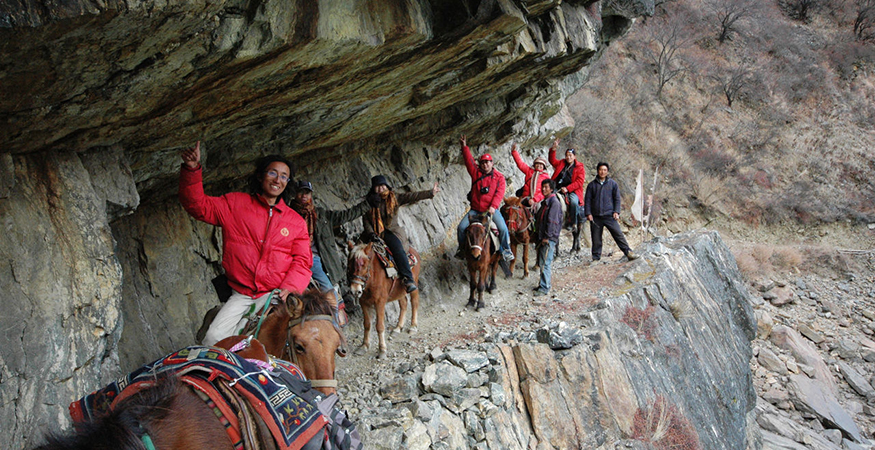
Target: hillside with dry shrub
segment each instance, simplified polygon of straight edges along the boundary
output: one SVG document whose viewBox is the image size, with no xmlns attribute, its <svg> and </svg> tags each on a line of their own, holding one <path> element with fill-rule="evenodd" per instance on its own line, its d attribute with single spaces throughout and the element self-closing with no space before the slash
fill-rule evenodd
<svg viewBox="0 0 875 450">
<path fill-rule="evenodd" d="M 653 190 L 652 226 L 659 235 L 707 225 L 739 230 L 793 230 L 824 226 L 862 229 L 875 220 L 875 23 L 875 0 L 675 0 L 662 3 L 654 16 L 633 27 L 631 34 L 612 44 L 595 69 L 588 85 L 572 97 L 569 106 L 579 126 L 571 137 L 571 144 L 579 147 L 591 175 L 597 161 L 607 161 L 621 185 L 626 208 L 632 203 L 636 175 L 643 168 L 646 194 Z M 781 258 L 794 260 L 792 253 Z"/>
</svg>

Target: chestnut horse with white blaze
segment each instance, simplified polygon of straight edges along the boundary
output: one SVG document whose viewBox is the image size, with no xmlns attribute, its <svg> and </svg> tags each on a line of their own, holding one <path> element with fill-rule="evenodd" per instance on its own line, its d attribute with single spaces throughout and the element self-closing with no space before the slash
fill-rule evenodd
<svg viewBox="0 0 875 450">
<path fill-rule="evenodd" d="M 404 284 L 397 278 L 390 278 L 376 254 L 372 243 L 354 245 L 350 243 L 350 251 L 347 269 L 351 292 L 358 297 L 363 315 L 363 333 L 362 344 L 354 353 L 358 355 L 364 354 L 369 348 L 371 323 L 370 313 L 372 308 L 376 316 L 376 330 L 378 334 L 379 346 L 378 358 L 384 357 L 387 352 L 385 332 L 385 307 L 388 302 L 399 301 L 399 320 L 392 333 L 400 333 L 404 326 L 407 307 L 407 293 Z M 415 333 L 418 326 L 419 289 L 409 293 L 411 308 L 411 322 L 407 333 Z M 418 284 L 420 271 L 419 256 L 415 249 L 410 248 L 409 252 L 416 259 L 416 264 L 410 264 L 414 283 Z M 408 255 L 392 255 L 396 258 Z"/>
</svg>

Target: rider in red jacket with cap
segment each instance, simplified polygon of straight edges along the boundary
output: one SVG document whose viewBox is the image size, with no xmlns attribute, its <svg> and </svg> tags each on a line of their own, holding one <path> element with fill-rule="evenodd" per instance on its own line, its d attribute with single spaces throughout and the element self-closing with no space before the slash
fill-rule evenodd
<svg viewBox="0 0 875 450">
<path fill-rule="evenodd" d="M 500 250 L 505 263 L 513 259 L 513 255 L 510 249 L 510 243 L 508 229 L 504 219 L 499 210 L 505 194 L 506 182 L 504 176 L 493 167 L 493 160 L 490 154 L 482 154 L 476 164 L 467 143 L 465 135 L 460 138 L 461 149 L 465 165 L 472 180 L 472 186 L 470 194 L 471 209 L 463 218 L 457 228 L 457 234 L 459 249 L 456 256 L 462 259 L 462 243 L 465 239 L 464 234 L 472 218 L 487 211 L 491 216 L 499 232 Z M 502 264 L 502 268 L 506 273 L 510 270 L 505 268 L 507 264 Z"/>
<path fill-rule="evenodd" d="M 580 229 L 583 221 L 582 213 L 584 196 L 583 191 L 585 184 L 585 169 L 583 163 L 576 160 L 576 151 L 573 147 L 566 150 L 564 159 L 557 159 L 556 154 L 559 144 L 558 137 L 549 150 L 548 159 L 554 169 L 553 179 L 556 184 L 557 192 L 565 195 L 568 206 L 566 217 L 570 217 L 572 221 L 573 242 L 571 251 L 580 251 L 579 240 Z"/>
</svg>

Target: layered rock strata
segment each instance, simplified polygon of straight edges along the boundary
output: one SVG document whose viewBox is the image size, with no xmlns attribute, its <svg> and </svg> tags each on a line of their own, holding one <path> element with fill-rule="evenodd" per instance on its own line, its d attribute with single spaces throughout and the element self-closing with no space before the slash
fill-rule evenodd
<svg viewBox="0 0 875 450">
<path fill-rule="evenodd" d="M 361 196 L 371 175 L 387 172 L 400 189 L 422 189 L 435 179 L 445 186 L 444 199 L 410 209 L 404 226 L 420 230 L 411 239 L 428 254 L 442 244 L 463 212 L 466 183 L 454 141 L 463 132 L 483 151 L 516 138 L 527 150 L 568 133 L 573 125 L 562 102 L 586 80 L 588 65 L 640 15 L 653 12 L 653 0 L 577 1 L 486 0 L 441 2 L 420 0 L 324 1 L 97 2 L 75 1 L 47 4 L 29 1 L 0 3 L 0 216 L 4 225 L 0 247 L 7 269 L 0 275 L 4 304 L 17 306 L 1 319 L 6 331 L 0 339 L 0 429 L 10 449 L 27 447 L 50 424 L 69 425 L 64 408 L 70 401 L 136 365 L 191 343 L 203 313 L 215 302 L 209 281 L 217 272 L 221 234 L 185 216 L 174 199 L 179 147 L 203 140 L 207 190 L 214 194 L 240 188 L 253 160 L 270 152 L 292 156 L 302 175 L 321 183 L 320 202 L 331 208 L 346 206 Z M 425 282 L 439 298 L 440 264 L 431 264 Z M 509 174 L 515 173 L 507 162 L 499 166 Z"/>
<path fill-rule="evenodd" d="M 425 448 L 590 449 L 635 448 L 737 449 L 758 448 L 760 439 L 755 420 L 756 398 L 748 365 L 756 327 L 750 296 L 737 270 L 733 257 L 716 233 L 691 233 L 645 245 L 643 258 L 617 280 L 611 292 L 594 307 L 574 317 L 580 321 L 553 325 L 546 334 L 541 330 L 498 332 L 488 339 L 494 342 L 432 352 L 420 367 L 382 386 L 380 392 L 386 404 L 365 406 L 359 428 L 371 448 Z M 570 337 L 581 334 L 584 341 L 567 349 L 551 350 L 550 333 Z"/>
</svg>

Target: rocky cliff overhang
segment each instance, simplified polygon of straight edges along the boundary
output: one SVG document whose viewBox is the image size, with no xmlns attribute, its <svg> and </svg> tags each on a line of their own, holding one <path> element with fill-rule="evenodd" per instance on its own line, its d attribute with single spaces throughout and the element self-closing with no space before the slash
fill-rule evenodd
<svg viewBox="0 0 875 450">
<path fill-rule="evenodd" d="M 654 0 L 569 1 L 553 0 L 332 0 L 310 1 L 269 0 L 100 2 L 77 0 L 58 2 L 0 0 L 0 139 L 4 152 L 17 154 L 47 151 L 101 151 L 113 147 L 131 171 L 143 201 L 166 198 L 178 163 L 174 150 L 202 139 L 211 151 L 210 183 L 240 178 L 239 165 L 267 153 L 282 153 L 306 163 L 368 149 L 378 143 L 419 141 L 426 145 L 443 143 L 464 131 L 480 142 L 502 142 L 513 136 L 525 139 L 563 109 L 563 100 L 585 81 L 586 67 L 607 43 L 624 32 L 636 16 L 652 13 Z M 570 122 L 550 130 L 568 133 Z"/>
</svg>

